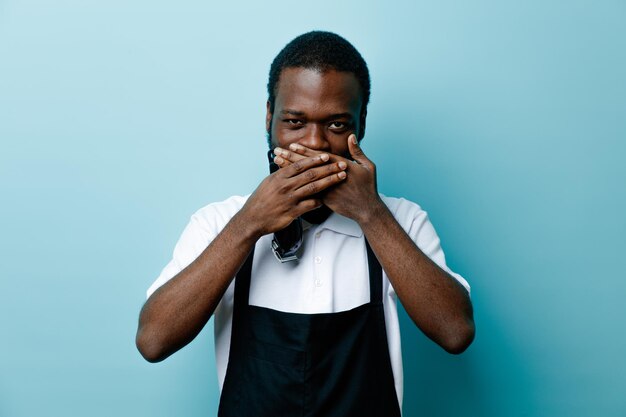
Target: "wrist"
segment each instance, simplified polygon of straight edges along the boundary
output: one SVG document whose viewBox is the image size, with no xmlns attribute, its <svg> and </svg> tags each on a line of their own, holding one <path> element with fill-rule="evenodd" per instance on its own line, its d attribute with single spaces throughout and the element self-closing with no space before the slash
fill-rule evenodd
<svg viewBox="0 0 626 417">
<path fill-rule="evenodd" d="M 359 219 L 356 219 L 357 223 L 359 223 L 360 227 L 364 230 L 373 226 L 379 221 L 384 221 L 385 216 L 391 215 L 391 214 L 386 205 L 377 194 L 377 198 L 371 203 L 365 204 L 364 209 L 360 211 Z"/>
<path fill-rule="evenodd" d="M 256 242 L 261 237 L 265 234 L 255 220 L 253 216 L 248 215 L 248 214 L 244 207 L 232 218 L 231 223 L 235 233 L 238 237 L 246 241 Z"/>
</svg>

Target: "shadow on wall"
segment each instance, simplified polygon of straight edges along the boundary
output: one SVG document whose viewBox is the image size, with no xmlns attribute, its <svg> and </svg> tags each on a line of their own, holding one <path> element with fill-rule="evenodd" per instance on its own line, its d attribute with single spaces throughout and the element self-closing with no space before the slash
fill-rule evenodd
<svg viewBox="0 0 626 417">
<path fill-rule="evenodd" d="M 443 416 L 473 416 L 490 415 L 494 404 L 490 404 L 489 389 L 482 384 L 476 368 L 480 366 L 471 355 L 472 346 L 464 353 L 460 355 L 450 355 L 420 332 L 399 303 L 398 308 L 399 312 L 401 329 L 404 371 L 404 386 L 403 417 L 426 416 L 432 417 Z"/>
<path fill-rule="evenodd" d="M 402 306 L 398 303 L 401 332 L 404 369 L 404 388 L 403 417 L 427 416 L 432 417 L 476 417 L 489 415 L 510 416 L 527 416 L 534 415 L 533 398 L 525 360 L 515 353 L 515 347 L 504 339 L 504 333 L 486 335 L 480 331 L 488 328 L 491 333 L 497 327 L 486 317 L 475 316 L 477 327 L 476 338 L 471 346 L 461 355 L 450 355 L 425 336 L 414 324 Z M 494 345 L 498 345 L 497 351 L 493 351 Z"/>
<path fill-rule="evenodd" d="M 450 267 L 468 279 L 471 286 L 477 332 L 473 344 L 462 355 L 451 355 L 426 337 L 414 324 L 398 301 L 404 369 L 404 386 L 403 417 L 427 416 L 431 417 L 530 416 L 535 412 L 535 388 L 530 373 L 530 358 L 524 355 L 524 348 L 515 332 L 506 323 L 507 311 L 500 311 L 500 304 L 489 299 L 494 290 L 484 286 L 501 278 L 493 267 L 484 252 L 466 246 L 475 242 L 471 230 L 458 218 L 467 215 L 468 207 L 459 205 L 459 201 L 474 201 L 477 185 L 467 182 L 454 167 L 454 160 L 445 151 L 453 146 L 466 147 L 461 153 L 470 151 L 471 141 L 463 142 L 462 132 L 452 132 L 442 123 L 427 117 L 412 126 L 399 128 L 382 123 L 372 128 L 364 151 L 377 163 L 381 192 L 390 196 L 402 196 L 419 204 L 427 211 L 442 241 Z M 482 236 L 487 242 L 502 242 L 503 236 Z M 406 118 L 415 116 L 407 113 Z M 409 137 L 415 140 L 401 139 Z"/>
</svg>

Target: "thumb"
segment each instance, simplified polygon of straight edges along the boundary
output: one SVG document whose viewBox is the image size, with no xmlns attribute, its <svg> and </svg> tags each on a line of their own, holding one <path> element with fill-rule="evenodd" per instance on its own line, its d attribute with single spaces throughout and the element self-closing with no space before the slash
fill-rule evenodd
<svg viewBox="0 0 626 417">
<path fill-rule="evenodd" d="M 369 159 L 367 158 L 358 144 L 355 134 L 351 134 L 348 138 L 348 145 L 349 151 L 354 160 L 361 164 L 365 164 L 369 162 Z"/>
</svg>

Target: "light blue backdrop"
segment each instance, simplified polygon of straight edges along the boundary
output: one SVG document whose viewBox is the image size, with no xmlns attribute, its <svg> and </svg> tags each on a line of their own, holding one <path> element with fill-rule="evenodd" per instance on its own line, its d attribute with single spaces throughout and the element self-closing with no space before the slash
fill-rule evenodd
<svg viewBox="0 0 626 417">
<path fill-rule="evenodd" d="M 0 416 L 207 416 L 215 414 L 218 392 L 213 359 L 212 322 L 193 343 L 161 364 L 146 364 L 133 346 L 137 317 L 147 289 L 170 257 L 174 245 L 193 211 L 210 202 L 251 191 L 266 173 L 264 125 L 265 83 L 271 58 L 294 36 L 314 28 L 336 31 L 355 43 L 370 65 L 373 87 L 364 151 L 378 164 L 380 191 L 416 200 L 427 210 L 440 235 L 451 266 L 471 282 L 478 335 L 472 347 L 460 357 L 449 356 L 426 339 L 403 314 L 406 416 L 626 416 L 626 336 L 624 332 L 626 281 L 621 263 L 626 251 L 625 145 L 626 135 L 626 7 L 625 1 L 318 2 L 284 2 L 22 1 L 0 0 Z"/>
</svg>

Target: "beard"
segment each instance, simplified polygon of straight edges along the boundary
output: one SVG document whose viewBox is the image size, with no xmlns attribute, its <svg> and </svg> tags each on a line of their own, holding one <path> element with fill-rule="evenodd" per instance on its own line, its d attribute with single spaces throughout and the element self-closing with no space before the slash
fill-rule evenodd
<svg viewBox="0 0 626 417">
<path fill-rule="evenodd" d="M 301 215 L 301 218 L 312 224 L 319 224 L 326 220 L 333 212 L 330 208 L 325 205 L 323 205 L 315 209 L 305 213 Z"/>
</svg>

